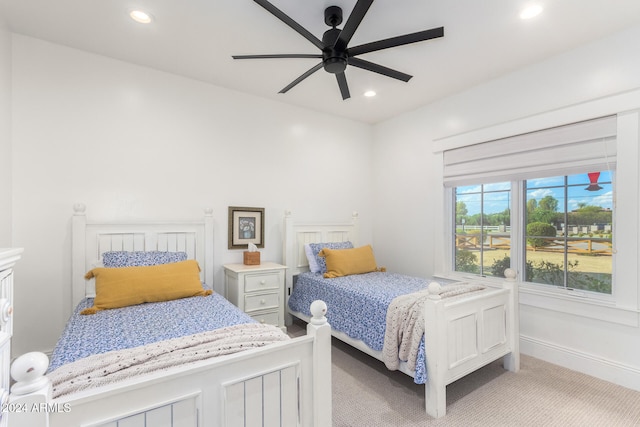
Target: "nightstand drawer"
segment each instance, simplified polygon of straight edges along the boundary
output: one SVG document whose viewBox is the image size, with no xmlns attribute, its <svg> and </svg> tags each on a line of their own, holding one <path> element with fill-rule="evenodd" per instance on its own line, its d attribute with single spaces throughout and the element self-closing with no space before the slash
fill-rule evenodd
<svg viewBox="0 0 640 427">
<path fill-rule="evenodd" d="M 279 314 L 277 311 L 275 312 L 266 313 L 250 316 L 254 319 L 261 323 L 265 324 L 269 324 L 277 326 L 279 325 Z"/>
<path fill-rule="evenodd" d="M 259 322 L 276 325 L 286 332 L 285 319 L 285 303 L 286 299 L 285 290 L 286 266 L 272 262 L 266 261 L 258 265 L 224 264 L 225 276 L 225 290 L 227 299 Z"/>
<path fill-rule="evenodd" d="M 263 274 L 245 275 L 245 292 L 251 292 L 265 290 L 276 289 L 280 289 L 280 275 L 277 273 L 266 273 L 268 274 Z"/>
<path fill-rule="evenodd" d="M 267 293 L 269 294 L 249 295 L 245 295 L 245 312 L 249 312 L 253 311 L 278 308 L 280 299 L 278 293 Z"/>
</svg>

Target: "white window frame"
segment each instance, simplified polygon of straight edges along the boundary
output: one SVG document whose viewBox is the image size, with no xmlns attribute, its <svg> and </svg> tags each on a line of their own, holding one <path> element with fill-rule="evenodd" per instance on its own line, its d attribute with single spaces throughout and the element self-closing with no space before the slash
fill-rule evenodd
<svg viewBox="0 0 640 427">
<path fill-rule="evenodd" d="M 521 134 L 610 115 L 617 115 L 617 137 L 618 151 L 616 173 L 616 193 L 614 201 L 615 224 L 613 237 L 615 254 L 613 264 L 614 287 L 611 295 L 600 296 L 520 281 L 520 304 L 636 327 L 640 326 L 639 261 L 640 219 L 638 215 L 640 204 L 639 154 L 640 134 L 640 89 L 624 93 L 473 131 L 440 139 L 434 141 L 434 151 L 443 160 L 442 153 L 446 150 Z M 442 239 L 443 256 L 435 260 L 437 275 L 453 278 L 464 278 L 470 275 L 454 271 L 453 242 L 450 235 L 453 225 L 453 188 L 443 188 L 443 233 L 436 240 Z M 513 267 L 524 266 L 524 253 L 514 248 L 523 247 L 522 240 L 524 236 L 519 232 L 524 226 L 524 215 L 520 202 L 522 189 L 517 181 L 512 183 L 511 211 L 512 215 L 511 239 L 512 243 L 511 257 Z M 489 281 L 498 279 L 487 277 Z M 625 249 L 618 251 L 618 247 Z"/>
</svg>

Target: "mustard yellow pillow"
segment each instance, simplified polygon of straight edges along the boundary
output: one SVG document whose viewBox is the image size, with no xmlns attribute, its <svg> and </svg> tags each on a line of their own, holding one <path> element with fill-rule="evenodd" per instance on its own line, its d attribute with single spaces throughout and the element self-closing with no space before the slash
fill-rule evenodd
<svg viewBox="0 0 640 427">
<path fill-rule="evenodd" d="M 213 291 L 203 289 L 199 275 L 200 270 L 196 260 L 187 260 L 179 262 L 150 266 L 142 266 L 115 268 L 95 268 L 85 274 L 85 279 L 95 278 L 96 295 L 93 307 L 85 309 L 80 314 L 94 314 L 100 310 L 118 308 L 150 302 L 156 302 L 167 301 L 186 297 L 210 295 Z"/>
<path fill-rule="evenodd" d="M 371 245 L 367 245 L 361 247 L 349 249 L 335 249 L 323 248 L 318 255 L 325 258 L 327 270 L 323 277 L 328 278 L 332 278 L 356 274 L 360 274 L 377 271 L 377 266 Z"/>
</svg>

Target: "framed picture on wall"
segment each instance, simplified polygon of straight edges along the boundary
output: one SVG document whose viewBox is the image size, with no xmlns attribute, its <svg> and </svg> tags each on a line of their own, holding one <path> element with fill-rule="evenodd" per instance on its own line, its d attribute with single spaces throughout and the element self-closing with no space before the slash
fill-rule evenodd
<svg viewBox="0 0 640 427">
<path fill-rule="evenodd" d="M 264 248 L 264 208 L 246 207 L 229 207 L 228 220 L 228 249 L 246 249 L 249 243 L 253 243 L 260 248 Z"/>
</svg>

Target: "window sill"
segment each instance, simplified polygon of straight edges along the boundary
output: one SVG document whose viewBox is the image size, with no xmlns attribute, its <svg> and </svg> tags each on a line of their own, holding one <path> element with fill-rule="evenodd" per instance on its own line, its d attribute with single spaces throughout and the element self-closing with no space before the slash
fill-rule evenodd
<svg viewBox="0 0 640 427">
<path fill-rule="evenodd" d="M 519 283 L 519 298 L 520 304 L 559 312 L 608 322 L 618 324 L 636 327 L 640 326 L 638 309 L 630 307 L 621 307 L 617 305 L 613 299 L 609 300 L 598 299 L 577 291 L 573 291 L 550 289 L 542 289 L 538 286 L 529 284 Z"/>
</svg>

